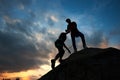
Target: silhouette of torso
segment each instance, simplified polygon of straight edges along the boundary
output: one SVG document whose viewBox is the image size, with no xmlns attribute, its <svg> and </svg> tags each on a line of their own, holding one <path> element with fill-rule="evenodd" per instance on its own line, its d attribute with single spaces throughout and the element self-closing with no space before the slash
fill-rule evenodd
<svg viewBox="0 0 120 80">
<path fill-rule="evenodd" d="M 72 22 L 68 24 L 67 29 L 68 30 L 70 31 L 72 36 L 77 36 L 78 32 L 79 34 L 79 29 L 78 31 L 76 22 Z"/>
<path fill-rule="evenodd" d="M 58 48 L 62 47 L 60 48 L 62 48 L 64 44 L 64 41 L 60 39 L 58 39 L 55 41 L 55 46 Z"/>
</svg>

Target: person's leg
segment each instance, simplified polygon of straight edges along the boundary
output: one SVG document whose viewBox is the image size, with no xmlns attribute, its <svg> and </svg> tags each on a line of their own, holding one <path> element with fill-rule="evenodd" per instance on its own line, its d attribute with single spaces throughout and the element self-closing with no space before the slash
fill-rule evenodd
<svg viewBox="0 0 120 80">
<path fill-rule="evenodd" d="M 55 67 L 55 63 L 56 61 L 60 56 L 59 52 L 55 57 L 56 58 L 51 60 L 51 66 L 53 70 Z"/>
<path fill-rule="evenodd" d="M 58 49 L 58 53 L 55 57 L 55 58 L 51 60 L 52 65 L 51 63 L 51 66 L 53 70 L 55 68 L 55 64 L 56 60 L 60 57 L 60 50 L 61 49 L 57 48 Z"/>
<path fill-rule="evenodd" d="M 84 35 L 82 34 L 84 33 L 79 32 L 79 37 L 80 35 L 83 45 L 84 50 L 86 47 L 87 49 L 87 47 Z"/>
<path fill-rule="evenodd" d="M 60 56 L 60 52 L 55 56 L 54 60 L 56 61 Z"/>
<path fill-rule="evenodd" d="M 71 34 L 72 43 L 74 50 L 74 52 L 78 52 L 77 51 L 75 40 L 75 36 L 72 36 Z"/>
<path fill-rule="evenodd" d="M 62 48 L 60 53 L 60 57 L 59 62 L 61 63 L 63 61 L 62 58 L 65 52 L 63 48 Z"/>
</svg>

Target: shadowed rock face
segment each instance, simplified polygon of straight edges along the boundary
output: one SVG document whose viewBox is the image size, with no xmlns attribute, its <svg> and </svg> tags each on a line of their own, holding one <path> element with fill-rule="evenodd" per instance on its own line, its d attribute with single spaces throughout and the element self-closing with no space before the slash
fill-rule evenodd
<svg viewBox="0 0 120 80">
<path fill-rule="evenodd" d="M 70 58 L 65 59 L 65 61 L 61 64 L 57 66 L 54 70 L 52 70 L 43 76 L 39 79 L 37 80 L 120 80 L 120 50 L 113 48 L 102 49 L 96 48 L 87 48 L 89 49 L 85 49 L 73 54 L 68 57 Z"/>
</svg>

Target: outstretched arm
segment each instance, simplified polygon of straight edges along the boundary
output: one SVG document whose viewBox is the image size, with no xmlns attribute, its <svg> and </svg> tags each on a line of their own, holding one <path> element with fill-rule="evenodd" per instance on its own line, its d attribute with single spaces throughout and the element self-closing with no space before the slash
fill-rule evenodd
<svg viewBox="0 0 120 80">
<path fill-rule="evenodd" d="M 68 51 L 71 55 L 71 52 L 65 44 L 64 45 L 64 46 Z"/>
<path fill-rule="evenodd" d="M 70 26 L 68 24 L 66 31 L 65 29 L 66 33 L 68 33 L 70 32 Z"/>
</svg>

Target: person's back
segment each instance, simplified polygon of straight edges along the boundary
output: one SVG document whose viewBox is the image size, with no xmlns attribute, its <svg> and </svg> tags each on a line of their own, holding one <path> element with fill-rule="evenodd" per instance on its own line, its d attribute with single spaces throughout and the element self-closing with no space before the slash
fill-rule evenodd
<svg viewBox="0 0 120 80">
<path fill-rule="evenodd" d="M 78 31 L 76 22 L 71 22 L 71 24 L 69 25 L 71 29 L 70 28 L 71 32 L 72 33 L 70 34 L 75 36 L 77 33 L 78 35 L 79 29 Z"/>
<path fill-rule="evenodd" d="M 71 24 L 69 25 L 71 29 L 71 33 L 73 30 L 73 32 L 78 30 L 77 27 L 77 26 L 76 22 L 71 22 Z"/>
<path fill-rule="evenodd" d="M 56 48 L 61 47 L 62 48 L 64 44 L 64 41 L 60 40 L 62 39 L 57 39 L 55 42 L 55 47 L 58 47 Z"/>
</svg>

